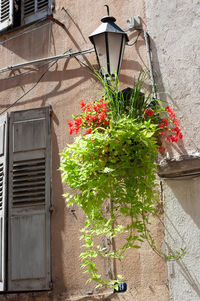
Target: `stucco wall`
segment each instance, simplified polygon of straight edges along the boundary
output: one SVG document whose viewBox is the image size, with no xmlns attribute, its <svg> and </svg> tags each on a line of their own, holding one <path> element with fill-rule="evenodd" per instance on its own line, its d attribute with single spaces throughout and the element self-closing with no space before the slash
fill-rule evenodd
<svg viewBox="0 0 200 301">
<path fill-rule="evenodd" d="M 86 277 L 82 275 L 79 257 L 80 251 L 79 232 L 84 220 L 81 210 L 74 206 L 75 214 L 72 214 L 71 209 L 66 207 L 62 194 L 64 190 L 58 169 L 59 165 L 59 154 L 67 144 L 73 142 L 73 137 L 68 135 L 68 131 L 66 121 L 71 119 L 71 115 L 79 112 L 79 103 L 81 99 L 90 100 L 98 96 L 99 85 L 84 66 L 83 66 L 73 58 L 58 61 L 45 75 L 36 87 L 9 110 L 12 111 L 51 105 L 53 110 L 52 117 L 52 203 L 55 209 L 51 219 L 52 273 L 53 288 L 51 292 L 12 295 L 6 296 L 0 294 L 0 300 L 18 300 L 22 301 L 29 300 L 41 301 L 52 300 L 67 300 L 72 296 L 77 300 L 134 300 L 163 301 L 168 300 L 167 273 L 165 264 L 157 255 L 152 252 L 147 244 L 139 250 L 131 250 L 126 258 L 119 267 L 119 272 L 124 273 L 128 286 L 128 293 L 119 294 L 106 299 L 103 295 L 83 298 L 89 291 L 93 291 L 94 284 L 85 285 Z M 87 37 L 100 23 L 101 17 L 105 15 L 104 1 L 63 0 L 55 2 L 54 17 L 65 25 L 64 27 L 44 21 L 45 26 L 32 32 L 11 39 L 16 34 L 21 33 L 21 29 L 1 36 L 0 40 L 10 39 L 10 40 L 0 46 L 0 68 L 30 60 L 60 54 L 70 49 L 74 51 L 87 49 L 92 47 Z M 2 80 L 0 87 L 0 110 L 4 109 L 34 85 L 45 69 L 45 65 L 42 69 L 11 79 Z M 133 76 L 143 68 L 146 68 L 146 54 L 144 41 L 141 35 L 135 47 L 126 47 L 120 78 L 122 88 L 133 85 Z M 115 16 L 120 27 L 126 29 L 126 21 L 130 16 L 138 15 L 142 18 L 143 26 L 145 26 L 145 10 L 143 1 L 130 0 L 118 1 L 110 0 L 110 13 Z M 161 222 L 152 221 L 153 234 L 159 246 L 161 245 L 163 234 Z M 96 64 L 95 54 L 89 54 L 79 58 L 87 63 Z M 11 76 L 19 73 L 18 71 L 3 73 L 1 77 Z M 137 35 L 130 33 L 130 39 L 134 39 Z M 24 31 L 36 26 L 28 26 Z M 25 69 L 20 72 L 29 70 Z"/>
<path fill-rule="evenodd" d="M 199 116 L 200 110 L 199 106 L 200 100 L 200 92 L 199 88 L 200 76 L 199 68 L 200 64 L 200 58 L 199 53 L 200 47 L 199 24 L 200 2 L 195 0 L 188 1 L 178 0 L 146 0 L 146 5 L 147 27 L 151 37 L 154 71 L 156 78 L 159 96 L 174 108 L 180 121 L 184 137 L 182 142 L 175 146 L 167 146 L 167 154 L 162 169 L 162 174 L 169 176 L 177 173 L 182 175 L 180 179 L 163 180 L 164 204 L 165 213 L 166 241 L 169 247 L 173 250 L 178 249 L 182 247 L 186 248 L 186 254 L 181 261 L 169 263 L 168 267 L 170 294 L 170 300 L 178 301 L 183 300 L 195 301 L 200 300 L 200 275 L 199 262 L 200 246 L 199 235 L 200 237 L 199 224 L 200 217 L 199 208 L 200 201 L 199 186 L 199 177 L 182 177 L 193 170 L 197 173 L 199 172 L 199 166 L 197 158 L 199 157 L 199 145 L 200 141 L 199 132 L 200 125 Z M 169 159 L 173 159 L 174 163 L 169 167 Z M 176 159 L 183 160 L 176 164 Z"/>
</svg>

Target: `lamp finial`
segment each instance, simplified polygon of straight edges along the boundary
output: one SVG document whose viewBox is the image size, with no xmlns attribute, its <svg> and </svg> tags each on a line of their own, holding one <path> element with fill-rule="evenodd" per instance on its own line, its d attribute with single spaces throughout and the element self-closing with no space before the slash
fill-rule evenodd
<svg viewBox="0 0 200 301">
<path fill-rule="evenodd" d="M 107 9 L 107 14 L 109 17 L 109 6 L 108 5 L 104 5 Z"/>
</svg>

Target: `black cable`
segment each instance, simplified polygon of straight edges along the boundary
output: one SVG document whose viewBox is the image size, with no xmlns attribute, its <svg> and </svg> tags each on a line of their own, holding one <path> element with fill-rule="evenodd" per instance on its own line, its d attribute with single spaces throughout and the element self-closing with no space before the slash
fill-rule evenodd
<svg viewBox="0 0 200 301">
<path fill-rule="evenodd" d="M 74 58 L 81 64 L 86 67 L 91 71 L 94 72 L 94 71 L 90 66 L 83 62 L 75 56 Z"/>
<path fill-rule="evenodd" d="M 127 43 L 126 45 L 128 46 L 132 46 L 137 43 L 138 39 L 142 32 L 142 30 L 140 30 L 134 42 L 130 44 Z"/>
</svg>

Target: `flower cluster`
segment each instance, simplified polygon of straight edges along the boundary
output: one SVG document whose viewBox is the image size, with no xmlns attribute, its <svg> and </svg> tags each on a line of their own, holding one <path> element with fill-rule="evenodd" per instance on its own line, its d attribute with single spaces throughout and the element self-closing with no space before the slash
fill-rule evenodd
<svg viewBox="0 0 200 301">
<path fill-rule="evenodd" d="M 181 131 L 179 127 L 179 121 L 175 118 L 175 114 L 172 108 L 168 106 L 165 108 L 166 116 L 167 114 L 166 118 L 162 119 L 161 118 L 161 122 L 159 126 L 160 130 L 160 135 L 168 142 L 177 142 L 178 140 L 182 140 L 183 136 Z"/>
<path fill-rule="evenodd" d="M 82 111 L 79 116 L 73 116 L 74 122 L 67 121 L 67 123 L 69 127 L 69 133 L 70 135 L 74 133 L 78 134 L 80 129 L 86 129 L 85 135 L 89 134 L 96 128 L 101 127 L 106 128 L 109 124 L 109 120 L 107 112 L 110 110 L 106 107 L 108 103 L 103 99 L 99 99 L 101 100 L 94 100 L 91 104 L 87 104 L 82 100 L 80 101 L 81 111 Z"/>
<path fill-rule="evenodd" d="M 144 109 L 143 114 L 144 118 L 151 118 L 158 126 L 159 131 L 159 135 L 161 139 L 171 143 L 176 142 L 178 142 L 178 140 L 182 140 L 183 136 L 181 131 L 179 127 L 179 121 L 175 118 L 175 114 L 173 110 L 170 106 L 167 106 L 160 112 L 156 110 L 150 109 Z M 164 151 L 166 149 L 163 147 L 161 147 L 157 150 L 160 152 Z"/>
</svg>

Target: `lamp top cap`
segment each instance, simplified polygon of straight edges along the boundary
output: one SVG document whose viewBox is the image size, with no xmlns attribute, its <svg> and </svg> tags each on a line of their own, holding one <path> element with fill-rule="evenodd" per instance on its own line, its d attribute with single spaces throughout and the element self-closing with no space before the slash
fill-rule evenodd
<svg viewBox="0 0 200 301">
<path fill-rule="evenodd" d="M 99 35 L 99 34 L 110 33 L 121 34 L 125 36 L 125 39 L 127 43 L 129 40 L 127 35 L 120 27 L 115 24 L 116 19 L 113 17 L 109 15 L 109 7 L 108 5 L 103 5 L 107 7 L 107 13 L 108 15 L 104 17 L 101 19 L 102 23 L 89 37 L 90 41 L 94 44 L 93 37 Z"/>
<path fill-rule="evenodd" d="M 115 18 L 109 15 L 109 6 L 108 5 L 104 5 L 107 9 L 107 16 L 103 17 L 101 20 L 101 22 L 105 23 L 109 23 L 113 22 L 113 23 L 117 20 Z"/>
<path fill-rule="evenodd" d="M 117 20 L 113 17 L 111 16 L 106 16 L 102 18 L 101 21 L 101 22 L 106 23 L 113 23 Z"/>
</svg>

